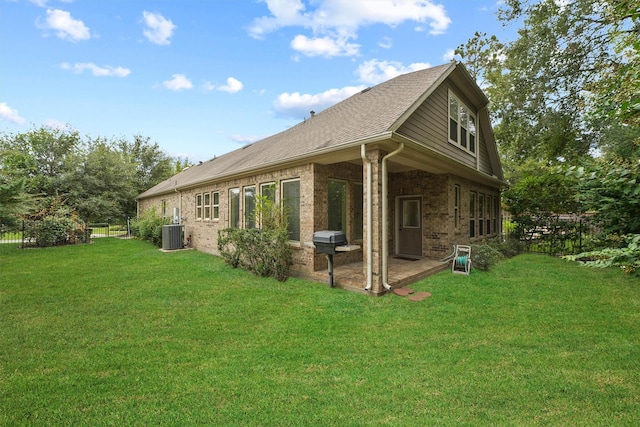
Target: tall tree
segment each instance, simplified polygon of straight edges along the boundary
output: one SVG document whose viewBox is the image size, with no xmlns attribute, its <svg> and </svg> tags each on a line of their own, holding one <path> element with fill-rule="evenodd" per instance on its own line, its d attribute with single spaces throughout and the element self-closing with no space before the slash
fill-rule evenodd
<svg viewBox="0 0 640 427">
<path fill-rule="evenodd" d="M 593 148 L 607 149 L 600 144 L 602 135 L 619 125 L 624 118 L 630 124 L 638 105 L 640 62 L 638 56 L 640 22 L 638 18 L 640 11 L 637 1 L 627 0 L 506 0 L 498 18 L 506 25 L 521 24 L 516 40 L 502 46 L 492 37 L 477 33 L 466 45 L 461 45 L 457 52 L 486 82 L 486 91 L 490 99 L 496 135 L 506 162 L 519 163 L 527 159 L 533 159 L 543 163 L 572 162 L 588 155 Z M 616 120 L 606 121 L 602 117 L 605 112 Z M 503 59 L 498 65 L 494 58 Z"/>
<path fill-rule="evenodd" d="M 54 129 L 43 127 L 19 134 L 0 134 L 0 150 L 3 154 L 0 158 L 0 198 L 13 201 L 12 215 L 19 206 L 23 211 L 26 204 L 18 204 L 16 197 L 20 192 L 40 197 L 41 208 L 49 208 L 53 202 L 63 203 L 69 208 L 79 213 L 83 219 L 98 220 L 136 215 L 135 196 L 161 181 L 173 175 L 176 169 L 188 166 L 188 160 L 179 161 L 168 156 L 155 144 L 150 143 L 148 138 L 136 135 L 131 143 L 125 140 L 111 141 L 101 138 L 91 140 L 80 137 L 77 131 L 69 129 Z"/>
</svg>

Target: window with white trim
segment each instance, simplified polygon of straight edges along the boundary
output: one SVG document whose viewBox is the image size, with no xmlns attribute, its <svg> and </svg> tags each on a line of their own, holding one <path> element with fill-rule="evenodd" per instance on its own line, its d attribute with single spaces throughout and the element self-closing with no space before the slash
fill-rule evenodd
<svg viewBox="0 0 640 427">
<path fill-rule="evenodd" d="M 288 227 L 289 237 L 291 241 L 300 241 L 300 179 L 282 182 L 281 194 L 282 204 L 288 219 Z"/>
<path fill-rule="evenodd" d="M 249 186 L 244 188 L 244 228 L 256 228 L 256 186 Z"/>
<path fill-rule="evenodd" d="M 219 192 L 213 192 L 212 195 L 212 207 L 213 219 L 215 220 L 219 219 Z"/>
<path fill-rule="evenodd" d="M 196 194 L 196 220 L 202 220 L 203 208 L 202 201 L 203 203 L 202 194 Z"/>
<path fill-rule="evenodd" d="M 239 228 L 240 224 L 240 188 L 229 189 L 229 226 L 232 228 Z"/>
<path fill-rule="evenodd" d="M 475 156 L 476 151 L 476 134 L 477 130 L 476 121 L 476 117 L 472 110 L 461 101 L 451 92 L 449 92 L 449 124 L 449 142 L 458 146 L 464 150 L 469 152 Z"/>
<path fill-rule="evenodd" d="M 491 195 L 487 195 L 486 198 L 486 234 L 491 236 L 492 232 L 492 220 L 491 222 L 492 216 L 493 205 L 492 201 L 493 197 Z"/>
<path fill-rule="evenodd" d="M 494 206 L 493 211 L 493 230 L 494 234 L 497 234 L 499 230 L 498 227 L 498 217 L 500 210 L 500 196 L 494 196 L 493 199 Z"/>
<path fill-rule="evenodd" d="M 204 219 L 208 221 L 211 217 L 211 204 L 210 193 L 205 193 L 204 196 Z"/>
<path fill-rule="evenodd" d="M 485 195 L 483 194 L 479 194 L 478 199 L 478 217 L 479 231 L 479 235 L 482 236 L 484 235 L 484 225 L 485 203 Z"/>
<path fill-rule="evenodd" d="M 477 193 L 473 192 L 470 192 L 470 201 L 469 205 L 470 209 L 469 216 L 470 214 L 469 227 L 469 234 L 470 238 L 474 238 L 476 235 L 476 203 Z"/>
<path fill-rule="evenodd" d="M 276 200 L 276 184 L 275 182 L 272 182 L 268 183 L 264 183 L 260 185 L 260 193 L 262 197 L 271 202 L 275 204 Z"/>
</svg>

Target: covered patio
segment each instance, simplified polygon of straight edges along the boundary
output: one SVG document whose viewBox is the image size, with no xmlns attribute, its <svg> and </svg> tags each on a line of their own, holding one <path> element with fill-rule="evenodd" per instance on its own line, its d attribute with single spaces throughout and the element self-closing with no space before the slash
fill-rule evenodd
<svg viewBox="0 0 640 427">
<path fill-rule="evenodd" d="M 414 259 L 410 259 L 394 256 L 388 257 L 388 282 L 394 288 L 402 287 L 408 284 L 422 279 L 442 271 L 450 267 L 450 262 L 444 262 L 437 260 L 424 258 Z M 366 280 L 363 268 L 362 261 L 334 267 L 334 286 L 350 290 L 366 293 L 363 288 L 363 284 Z M 316 281 L 328 283 L 328 274 L 327 270 L 319 270 L 314 272 L 313 277 Z"/>
</svg>

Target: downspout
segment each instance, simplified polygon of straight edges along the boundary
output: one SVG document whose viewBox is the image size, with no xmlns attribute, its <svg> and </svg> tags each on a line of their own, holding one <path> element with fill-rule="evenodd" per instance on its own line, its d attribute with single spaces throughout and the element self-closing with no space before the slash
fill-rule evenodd
<svg viewBox="0 0 640 427">
<path fill-rule="evenodd" d="M 179 218 L 180 222 L 178 223 L 182 223 L 182 213 L 183 215 L 182 207 L 182 192 L 176 188 L 173 190 L 179 194 Z"/>
<path fill-rule="evenodd" d="M 367 165 L 367 179 L 366 177 L 367 184 L 366 191 L 367 195 L 366 206 L 366 222 L 367 226 L 366 233 L 366 238 L 367 246 L 366 250 L 367 266 L 366 285 L 365 290 L 370 292 L 373 280 L 372 276 L 373 264 L 373 252 L 372 239 L 373 237 L 372 226 L 372 170 L 371 161 L 366 156 L 366 144 L 361 144 L 361 156 L 363 163 Z"/>
<path fill-rule="evenodd" d="M 388 191 L 387 160 L 393 156 L 401 152 L 404 148 L 404 143 L 400 142 L 397 149 L 383 157 L 382 162 L 382 222 L 382 284 L 386 290 L 391 290 L 391 286 L 388 282 L 388 204 L 388 199 L 387 195 Z"/>
</svg>

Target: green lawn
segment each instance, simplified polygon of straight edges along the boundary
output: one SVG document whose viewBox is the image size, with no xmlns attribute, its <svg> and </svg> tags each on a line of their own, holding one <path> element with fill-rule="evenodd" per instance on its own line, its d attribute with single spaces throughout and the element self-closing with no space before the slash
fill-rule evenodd
<svg viewBox="0 0 640 427">
<path fill-rule="evenodd" d="M 191 250 L 165 254 L 139 240 L 97 239 L 91 245 L 21 250 L 12 245 L 0 245 L 0 425 L 232 425 L 236 426 L 335 425 L 640 425 L 640 282 L 617 271 L 590 270 L 552 257 L 525 255 L 505 261 L 487 273 L 475 271 L 468 277 L 445 272 L 416 284 L 413 289 L 432 292 L 433 297 L 417 303 L 394 295 L 375 298 L 296 279 L 281 283 L 228 268 L 220 259 Z"/>
</svg>

